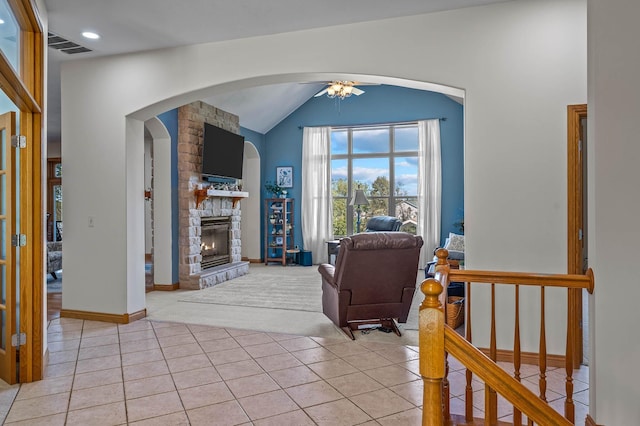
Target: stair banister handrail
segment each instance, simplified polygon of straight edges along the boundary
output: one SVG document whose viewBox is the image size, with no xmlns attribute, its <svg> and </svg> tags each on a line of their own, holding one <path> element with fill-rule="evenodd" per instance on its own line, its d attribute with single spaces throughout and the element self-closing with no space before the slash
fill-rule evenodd
<svg viewBox="0 0 640 426">
<path fill-rule="evenodd" d="M 449 282 L 472 282 L 517 285 L 526 285 L 552 287 L 573 288 L 585 288 L 591 295 L 594 290 L 594 276 L 591 267 L 584 275 L 574 274 L 552 274 L 517 272 L 489 271 L 485 270 L 449 269 L 447 261 L 448 253 L 447 249 L 438 249 L 436 252 L 437 261 L 435 278 L 442 283 Z"/>
<path fill-rule="evenodd" d="M 540 399 L 535 394 L 493 362 L 487 356 L 466 340 L 450 327 L 446 327 L 444 331 L 445 335 L 445 346 L 448 352 L 484 381 L 485 385 L 495 390 L 503 397 L 516 407 L 531 420 L 540 425 L 573 425 L 568 420 L 545 403 L 540 404 Z"/>
<path fill-rule="evenodd" d="M 522 412 L 539 424 L 570 425 L 573 419 L 573 411 L 570 400 L 565 401 L 565 414 L 569 420 L 563 417 L 545 403 L 540 403 L 541 399 L 498 366 L 480 350 L 471 344 L 471 326 L 467 324 L 466 339 L 444 324 L 444 306 L 446 295 L 442 288 L 452 282 L 460 282 L 495 285 L 501 284 L 539 286 L 543 292 L 545 287 L 555 287 L 571 289 L 586 289 L 592 294 L 594 290 L 594 274 L 590 268 L 585 275 L 557 274 L 549 274 L 451 269 L 447 261 L 448 251 L 444 249 L 436 250 L 437 262 L 433 279 L 425 280 L 421 285 L 426 297 L 420 308 L 419 329 L 420 343 L 420 373 L 423 378 L 425 389 L 423 405 L 423 425 L 438 425 L 449 420 L 448 391 L 446 372 L 446 357 L 444 349 L 467 367 L 467 380 L 473 373 L 485 381 L 487 388 L 495 390 Z M 442 391 L 440 397 L 432 395 L 436 386 L 440 387 Z M 567 389 L 572 389 L 570 373 L 568 373 Z M 467 409 L 465 416 L 468 420 L 472 418 L 472 413 Z M 567 339 L 567 351 L 570 347 L 570 335 Z M 433 349 L 443 347 L 443 351 Z M 567 371 L 572 368 L 568 363 Z"/>
</svg>

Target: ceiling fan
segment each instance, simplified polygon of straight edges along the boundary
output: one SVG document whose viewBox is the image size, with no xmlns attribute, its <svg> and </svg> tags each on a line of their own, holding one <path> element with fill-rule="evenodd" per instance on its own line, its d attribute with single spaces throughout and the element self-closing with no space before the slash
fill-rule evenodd
<svg viewBox="0 0 640 426">
<path fill-rule="evenodd" d="M 358 96 L 364 93 L 364 90 L 355 87 L 356 85 L 363 84 L 355 81 L 332 81 L 326 83 L 327 87 L 313 96 L 318 97 L 322 96 L 326 94 L 330 98 L 336 98 L 343 99 L 352 95 Z"/>
</svg>

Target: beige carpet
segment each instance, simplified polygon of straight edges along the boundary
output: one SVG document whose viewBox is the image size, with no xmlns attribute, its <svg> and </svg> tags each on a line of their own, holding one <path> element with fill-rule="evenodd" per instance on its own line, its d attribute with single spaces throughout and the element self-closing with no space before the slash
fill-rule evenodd
<svg viewBox="0 0 640 426">
<path fill-rule="evenodd" d="M 203 290 L 193 291 L 184 294 L 178 300 L 182 302 L 275 309 L 282 309 L 292 311 L 322 312 L 322 303 L 321 278 L 316 266 L 309 267 L 295 266 L 284 267 L 278 266 L 266 266 L 259 264 L 252 264 L 248 274 Z M 420 269 L 417 276 L 416 290 L 407 323 L 400 326 L 406 330 L 418 330 L 418 310 L 423 297 L 418 285 L 422 282 L 423 273 Z"/>
<path fill-rule="evenodd" d="M 314 312 L 322 312 L 321 299 L 322 295 L 320 275 L 316 267 L 290 266 L 284 268 L 280 266 L 251 265 L 249 273 L 245 275 L 209 288 L 193 292 L 182 297 L 180 301 L 184 302 L 280 309 Z"/>
</svg>

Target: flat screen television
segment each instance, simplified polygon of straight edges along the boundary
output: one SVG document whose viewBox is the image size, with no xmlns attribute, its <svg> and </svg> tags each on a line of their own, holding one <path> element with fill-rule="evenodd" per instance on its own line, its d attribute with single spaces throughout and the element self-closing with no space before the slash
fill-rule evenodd
<svg viewBox="0 0 640 426">
<path fill-rule="evenodd" d="M 209 177 L 217 177 L 241 179 L 243 166 L 244 137 L 207 123 L 204 126 L 202 162 L 202 175 Z"/>
</svg>

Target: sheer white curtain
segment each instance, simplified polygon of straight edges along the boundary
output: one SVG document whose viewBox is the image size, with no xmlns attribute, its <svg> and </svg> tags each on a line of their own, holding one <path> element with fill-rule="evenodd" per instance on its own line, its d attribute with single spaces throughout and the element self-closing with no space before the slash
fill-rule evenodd
<svg viewBox="0 0 640 426">
<path fill-rule="evenodd" d="M 418 121 L 419 139 L 419 147 L 418 156 L 419 160 L 418 177 L 418 201 L 419 211 L 417 229 L 417 235 L 423 236 L 424 244 L 421 253 L 419 267 L 423 268 L 427 262 L 432 259 L 434 250 L 440 243 L 441 219 L 441 188 L 442 184 L 440 130 L 439 119 Z"/>
<path fill-rule="evenodd" d="M 333 239 L 332 218 L 331 177 L 330 164 L 330 127 L 305 127 L 303 131 L 301 223 L 304 249 L 312 251 L 313 263 L 324 263 L 328 262 L 326 242 Z"/>
</svg>

